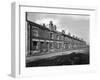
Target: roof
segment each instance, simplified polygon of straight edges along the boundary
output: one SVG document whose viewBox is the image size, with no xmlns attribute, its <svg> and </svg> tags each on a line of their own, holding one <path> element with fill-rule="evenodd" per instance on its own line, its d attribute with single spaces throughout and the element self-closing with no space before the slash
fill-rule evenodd
<svg viewBox="0 0 100 80">
<path fill-rule="evenodd" d="M 50 28 L 44 27 L 44 26 L 31 21 L 27 20 L 27 22 L 31 23 L 30 24 L 40 28 L 46 30 L 50 31 L 52 30 L 48 29 Z M 61 34 L 68 37 L 73 39 L 76 40 L 83 42 L 85 42 L 85 41 L 75 38 L 66 34 L 61 33 L 63 32 L 57 31 L 52 31 L 53 32 L 60 34 Z"/>
<path fill-rule="evenodd" d="M 45 27 L 44 26 L 31 21 L 27 20 L 27 22 L 28 22 L 32 25 L 40 28 L 45 30 L 49 30 L 50 32 L 49 28 Z"/>
</svg>

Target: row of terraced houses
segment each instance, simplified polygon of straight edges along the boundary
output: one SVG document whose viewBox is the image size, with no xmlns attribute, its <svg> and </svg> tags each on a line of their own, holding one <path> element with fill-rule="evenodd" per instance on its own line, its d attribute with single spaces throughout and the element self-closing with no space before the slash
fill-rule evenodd
<svg viewBox="0 0 100 80">
<path fill-rule="evenodd" d="M 67 34 L 66 35 L 65 30 L 60 31 L 62 32 L 58 31 L 57 30 L 57 26 L 52 23 L 54 22 L 50 21 L 49 25 L 49 29 L 45 24 L 41 25 L 34 22 L 26 20 L 28 21 L 26 21 L 27 23 L 27 55 L 36 54 L 50 53 L 64 51 L 71 49 L 73 49 L 82 48 L 87 46 L 85 41 L 82 41 L 84 40 L 78 38 L 74 36 L 69 35 L 71 34 Z"/>
</svg>

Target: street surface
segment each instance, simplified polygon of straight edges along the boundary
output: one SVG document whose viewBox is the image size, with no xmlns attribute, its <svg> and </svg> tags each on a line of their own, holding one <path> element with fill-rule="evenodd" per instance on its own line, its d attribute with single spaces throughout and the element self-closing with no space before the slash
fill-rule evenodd
<svg viewBox="0 0 100 80">
<path fill-rule="evenodd" d="M 88 52 L 88 49 L 86 48 L 83 49 L 71 50 L 66 51 L 62 52 L 53 53 L 47 54 L 36 56 L 32 56 L 26 57 L 26 63 L 27 63 L 38 60 L 43 59 L 45 59 L 56 56 L 61 56 L 59 55 L 63 56 L 61 55 L 67 55 L 73 53 L 73 52 L 78 53 L 84 53 L 84 54 Z"/>
</svg>

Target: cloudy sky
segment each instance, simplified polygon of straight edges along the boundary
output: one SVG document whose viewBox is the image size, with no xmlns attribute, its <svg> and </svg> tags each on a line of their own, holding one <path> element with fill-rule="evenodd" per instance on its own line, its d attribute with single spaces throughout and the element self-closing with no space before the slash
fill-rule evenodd
<svg viewBox="0 0 100 80">
<path fill-rule="evenodd" d="M 27 16 L 28 20 L 35 22 L 39 24 L 41 24 L 45 23 L 47 26 L 48 28 L 49 21 L 53 21 L 53 22 L 57 27 L 57 29 L 58 31 L 65 30 L 66 34 L 70 32 L 72 34 L 70 35 L 75 35 L 79 37 L 79 38 L 83 38 L 88 44 L 89 42 L 89 16 L 87 15 L 79 15 L 65 14 L 52 14 L 48 13 L 50 14 L 46 13 L 40 13 L 28 12 Z"/>
</svg>

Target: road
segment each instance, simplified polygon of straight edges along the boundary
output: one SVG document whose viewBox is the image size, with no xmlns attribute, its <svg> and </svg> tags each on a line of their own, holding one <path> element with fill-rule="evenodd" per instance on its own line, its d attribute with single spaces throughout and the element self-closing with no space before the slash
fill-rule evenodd
<svg viewBox="0 0 100 80">
<path fill-rule="evenodd" d="M 62 55 L 66 55 L 70 54 L 74 52 L 79 53 L 86 53 L 87 51 L 87 49 L 79 49 L 75 50 L 70 50 L 62 52 L 57 53 L 59 52 L 56 53 L 52 53 L 43 55 L 35 56 L 26 57 L 26 63 L 34 61 L 41 59 L 44 59 L 56 56 Z"/>
</svg>

